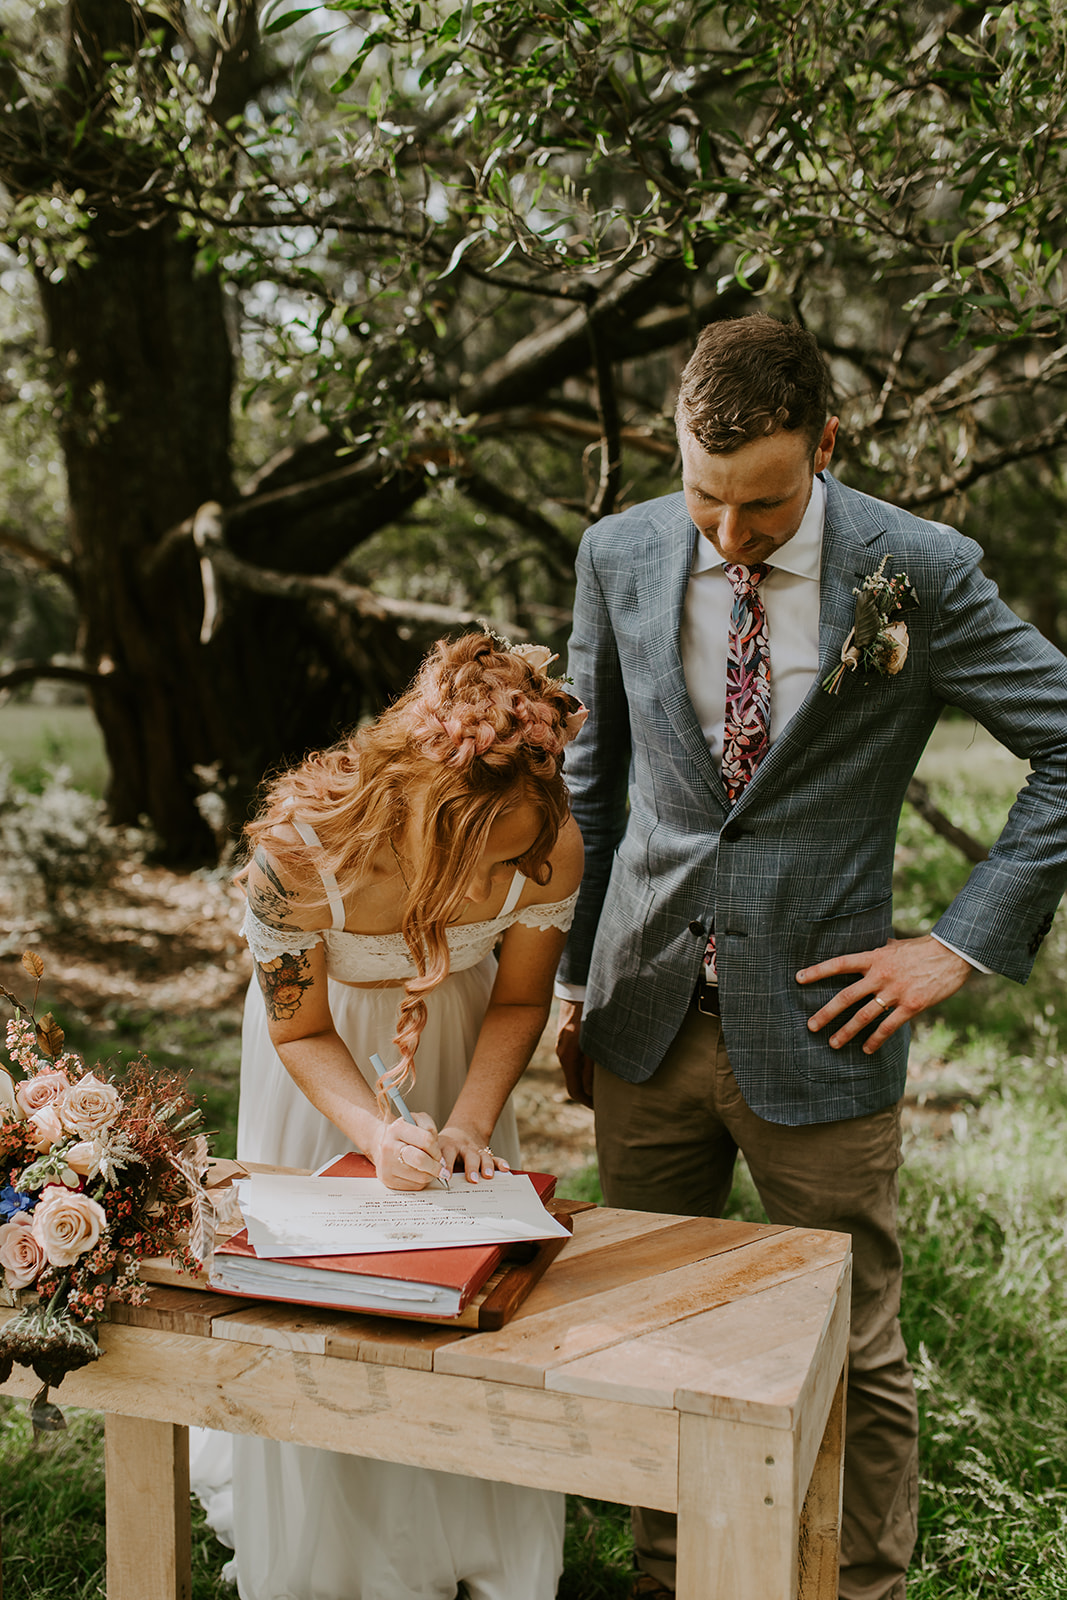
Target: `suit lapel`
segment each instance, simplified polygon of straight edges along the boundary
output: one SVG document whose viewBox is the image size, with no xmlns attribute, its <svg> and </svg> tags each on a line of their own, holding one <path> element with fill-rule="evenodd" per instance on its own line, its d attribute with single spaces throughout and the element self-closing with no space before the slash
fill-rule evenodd
<svg viewBox="0 0 1067 1600">
<path fill-rule="evenodd" d="M 717 765 L 713 759 L 703 731 L 689 697 L 679 647 L 682 615 L 692 562 L 694 542 L 698 534 L 679 493 L 676 504 L 665 509 L 662 517 L 653 522 L 638 564 L 637 577 L 641 615 L 647 620 L 647 657 L 659 700 L 671 727 L 724 810 L 727 804 L 725 791 Z"/>
</svg>

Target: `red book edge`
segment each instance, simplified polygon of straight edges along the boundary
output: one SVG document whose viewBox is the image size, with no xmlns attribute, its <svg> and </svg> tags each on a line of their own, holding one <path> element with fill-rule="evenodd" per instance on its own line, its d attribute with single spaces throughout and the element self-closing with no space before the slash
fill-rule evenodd
<svg viewBox="0 0 1067 1600">
<path fill-rule="evenodd" d="M 457 1290 L 461 1296 L 458 1316 L 512 1249 L 523 1247 L 510 1242 L 498 1245 L 453 1246 L 424 1250 L 285 1258 L 283 1264 L 361 1276 L 375 1276 Z M 375 1170 L 371 1161 L 354 1151 L 337 1159 L 320 1175 L 326 1177 L 375 1177 Z M 247 1239 L 247 1230 L 242 1230 L 224 1243 L 216 1246 L 216 1253 L 268 1260 L 273 1258 L 257 1258 Z M 557 1180 L 553 1174 L 526 1172 L 542 1204 L 552 1197 Z M 272 1298 L 261 1290 L 249 1295 L 257 1300 Z M 320 1305 L 329 1304 L 317 1299 L 305 1303 Z M 233 1288 L 218 1292 L 234 1293 Z"/>
</svg>

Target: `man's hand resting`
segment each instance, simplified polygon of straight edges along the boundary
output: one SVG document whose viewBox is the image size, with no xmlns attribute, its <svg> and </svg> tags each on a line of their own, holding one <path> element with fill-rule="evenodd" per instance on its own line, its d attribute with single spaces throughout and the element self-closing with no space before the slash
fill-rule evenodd
<svg viewBox="0 0 1067 1600">
<path fill-rule="evenodd" d="M 862 976 L 846 987 L 809 1019 L 808 1028 L 815 1032 L 852 1010 L 851 1017 L 829 1037 L 831 1047 L 839 1048 L 880 1018 L 880 1024 L 863 1045 L 864 1053 L 872 1054 L 906 1022 L 959 990 L 973 969 L 969 963 L 928 934 L 914 939 L 892 940 L 879 949 L 835 957 L 797 972 L 797 981 L 802 984 L 856 972 Z"/>
<path fill-rule="evenodd" d="M 556 1044 L 557 1055 L 562 1068 L 568 1092 L 572 1100 L 591 1108 L 593 1104 L 593 1087 L 594 1065 L 592 1060 L 582 1052 L 579 1038 L 583 1007 L 580 1002 L 564 1000 L 560 1003 L 559 1023 Z"/>
</svg>

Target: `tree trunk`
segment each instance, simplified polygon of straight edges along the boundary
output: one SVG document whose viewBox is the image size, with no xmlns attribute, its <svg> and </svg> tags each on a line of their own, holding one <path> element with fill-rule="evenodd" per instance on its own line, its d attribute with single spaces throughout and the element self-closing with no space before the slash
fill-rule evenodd
<svg viewBox="0 0 1067 1600">
<path fill-rule="evenodd" d="M 195 805 L 203 784 L 193 769 L 216 766 L 232 814 L 240 815 L 267 766 L 330 739 L 365 709 L 358 674 L 366 666 L 371 698 L 378 699 L 393 672 L 409 665 L 382 660 L 379 672 L 333 619 L 278 600 L 235 590 L 222 593 L 222 620 L 207 644 L 200 642 L 204 598 L 196 552 L 188 540 L 161 562 L 150 562 L 162 538 L 207 500 L 234 501 L 229 455 L 232 361 L 221 286 L 215 274 L 197 271 L 195 247 L 168 221 L 145 230 L 113 229 L 100 219 L 94 224 L 91 263 L 41 287 L 62 407 L 60 427 L 69 483 L 72 561 L 79 589 L 85 662 L 105 674 L 91 692 L 111 765 L 110 811 L 119 824 L 150 816 L 167 859 L 187 864 L 212 857 L 216 842 Z"/>
</svg>

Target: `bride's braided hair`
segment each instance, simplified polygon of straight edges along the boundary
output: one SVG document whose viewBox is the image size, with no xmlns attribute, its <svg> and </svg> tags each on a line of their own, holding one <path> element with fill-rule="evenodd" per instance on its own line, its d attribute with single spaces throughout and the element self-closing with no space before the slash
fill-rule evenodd
<svg viewBox="0 0 1067 1600">
<path fill-rule="evenodd" d="M 320 871 L 333 872 L 345 899 L 370 873 L 373 861 L 401 841 L 408 870 L 401 929 L 417 973 L 406 982 L 394 1039 L 401 1058 L 386 1079 L 397 1084 L 414 1077 L 413 1058 L 427 1017 L 425 996 L 449 974 L 447 925 L 462 916 L 465 892 L 495 822 L 518 805 L 528 804 L 540 818 L 539 836 L 517 864 L 526 876 L 543 885 L 550 878 L 549 858 L 569 810 L 561 769 L 563 749 L 585 717 L 563 682 L 544 675 L 548 652 L 536 647 L 507 648 L 488 634 L 470 634 L 456 641 L 439 640 L 423 663 L 410 689 L 372 724 L 278 778 L 269 788 L 265 808 L 246 831 L 252 847 L 262 844 L 316 898 Z M 321 842 L 322 852 L 279 838 L 277 827 L 293 814 L 312 825 Z"/>
</svg>

